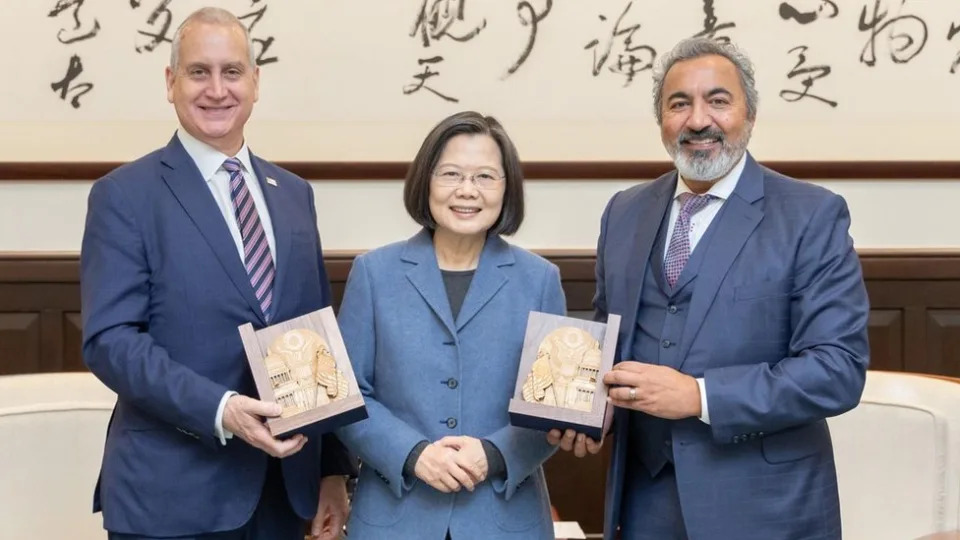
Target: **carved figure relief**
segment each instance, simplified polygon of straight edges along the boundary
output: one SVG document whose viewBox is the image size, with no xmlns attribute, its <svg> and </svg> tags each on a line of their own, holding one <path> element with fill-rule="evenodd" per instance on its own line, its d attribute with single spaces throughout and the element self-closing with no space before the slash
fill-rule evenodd
<svg viewBox="0 0 960 540">
<path fill-rule="evenodd" d="M 537 356 L 522 387 L 523 400 L 584 411 L 591 411 L 601 364 L 601 352 L 599 342 L 587 332 L 578 328 L 568 327 L 561 327 L 549 333 L 542 341 L 538 349 Z"/>
<path fill-rule="evenodd" d="M 309 330 L 298 329 L 288 331 L 276 339 L 270 346 L 264 360 L 276 400 L 284 408 L 281 417 L 288 417 L 345 397 L 348 392 L 347 380 L 342 371 L 338 369 L 327 342 L 318 334 Z"/>
</svg>

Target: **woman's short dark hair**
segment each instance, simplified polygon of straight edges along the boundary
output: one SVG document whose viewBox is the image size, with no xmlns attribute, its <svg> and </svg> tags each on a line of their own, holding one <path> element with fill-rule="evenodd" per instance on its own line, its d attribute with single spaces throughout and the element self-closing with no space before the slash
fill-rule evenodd
<svg viewBox="0 0 960 540">
<path fill-rule="evenodd" d="M 435 168 L 448 141 L 459 134 L 487 135 L 494 139 L 501 152 L 505 186 L 504 199 L 500 215 L 487 234 L 511 235 L 519 229 L 524 217 L 523 175 L 516 148 L 503 127 L 495 118 L 470 111 L 466 111 L 449 116 L 436 125 L 426 137 L 408 171 L 404 186 L 404 202 L 407 212 L 418 224 L 435 231 L 436 223 L 430 211 L 429 202 L 431 180 Z"/>
</svg>

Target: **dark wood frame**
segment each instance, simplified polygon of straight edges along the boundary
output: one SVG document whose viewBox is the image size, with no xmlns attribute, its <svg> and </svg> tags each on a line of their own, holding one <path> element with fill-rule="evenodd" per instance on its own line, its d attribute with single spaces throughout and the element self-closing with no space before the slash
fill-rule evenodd
<svg viewBox="0 0 960 540">
<path fill-rule="evenodd" d="M 287 418 L 269 418 L 266 423 L 274 437 L 300 430 L 306 426 L 316 425 L 317 430 L 324 432 L 364 419 L 368 416 L 332 307 L 327 307 L 310 313 L 257 330 L 249 323 L 238 327 L 257 390 L 263 401 L 276 402 L 274 391 L 264 363 L 265 356 L 270 344 L 287 331 L 298 329 L 308 329 L 320 334 L 329 345 L 337 366 L 348 380 L 348 396 Z"/>
<path fill-rule="evenodd" d="M 570 428 L 586 434 L 595 440 L 601 440 L 607 406 L 607 387 L 602 382 L 602 376 L 611 369 L 613 365 L 620 322 L 620 315 L 610 314 L 606 324 L 587 320 L 538 312 L 530 312 L 515 386 L 514 396 L 509 403 L 508 411 L 512 425 L 545 431 Z M 536 358 L 539 346 L 549 332 L 565 326 L 578 328 L 589 333 L 601 343 L 601 368 L 595 385 L 592 411 L 586 412 L 525 401 L 522 397 L 522 388 Z"/>
<path fill-rule="evenodd" d="M 843 180 L 901 180 L 908 179 L 953 180 L 960 179 L 960 161 L 764 161 L 762 164 L 785 175 L 806 180 L 828 179 Z M 525 176 L 528 180 L 620 180 L 653 179 L 673 169 L 673 163 L 666 161 L 528 161 L 522 164 Z M 330 180 L 388 180 L 404 178 L 410 162 L 377 162 L 371 161 L 335 162 L 288 161 L 276 164 L 304 178 L 317 181 Z M 87 181 L 104 176 L 124 162 L 52 162 L 0 162 L 0 181 Z"/>
</svg>

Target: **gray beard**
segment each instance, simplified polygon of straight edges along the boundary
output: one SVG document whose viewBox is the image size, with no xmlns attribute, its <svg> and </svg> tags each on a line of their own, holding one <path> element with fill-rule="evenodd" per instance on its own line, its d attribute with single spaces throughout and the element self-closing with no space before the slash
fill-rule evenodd
<svg viewBox="0 0 960 540">
<path fill-rule="evenodd" d="M 708 152 L 700 151 L 684 152 L 678 140 L 667 149 L 681 177 L 689 180 L 705 182 L 713 182 L 717 181 L 729 173 L 742 157 L 749 142 L 752 130 L 752 125 L 748 125 L 742 136 L 742 140 L 737 144 L 731 143 L 729 139 L 723 139 L 720 150 L 716 158 L 711 158 Z"/>
<path fill-rule="evenodd" d="M 688 153 L 681 151 L 672 156 L 679 173 L 683 178 L 696 181 L 717 181 L 730 172 L 742 156 L 742 149 L 727 147 L 723 147 L 716 158 L 712 158 L 699 152 Z"/>
</svg>

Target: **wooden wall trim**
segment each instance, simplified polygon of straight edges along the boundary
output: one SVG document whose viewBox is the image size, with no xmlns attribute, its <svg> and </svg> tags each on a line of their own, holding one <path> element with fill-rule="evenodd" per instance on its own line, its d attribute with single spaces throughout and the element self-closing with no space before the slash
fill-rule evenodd
<svg viewBox="0 0 960 540">
<path fill-rule="evenodd" d="M 960 250 L 937 249 L 927 250 L 910 249 L 904 250 L 874 250 L 867 249 L 859 251 L 865 279 L 900 280 L 930 280 L 935 281 L 960 280 Z M 0 252 L 0 282 L 13 283 L 67 283 L 79 281 L 79 254 L 72 252 Z M 593 281 L 595 257 L 593 250 L 554 250 L 534 250 L 559 266 L 563 279 L 577 281 Z M 335 281 L 345 280 L 353 259 L 360 251 L 349 250 L 332 250 L 324 253 L 330 280 Z"/>
<path fill-rule="evenodd" d="M 809 180 L 827 179 L 850 180 L 898 180 L 907 179 L 952 180 L 960 179 L 960 161 L 770 161 L 763 164 L 788 176 Z M 557 179 L 562 180 L 642 180 L 655 178 L 673 169 L 672 163 L 665 161 L 529 161 L 524 164 L 525 176 L 531 180 Z M 288 161 L 276 163 L 304 178 L 320 181 L 329 180 L 395 180 L 404 178 L 409 162 L 330 162 Z M 101 177 L 122 164 L 122 162 L 0 162 L 0 181 L 87 181 Z"/>
</svg>

